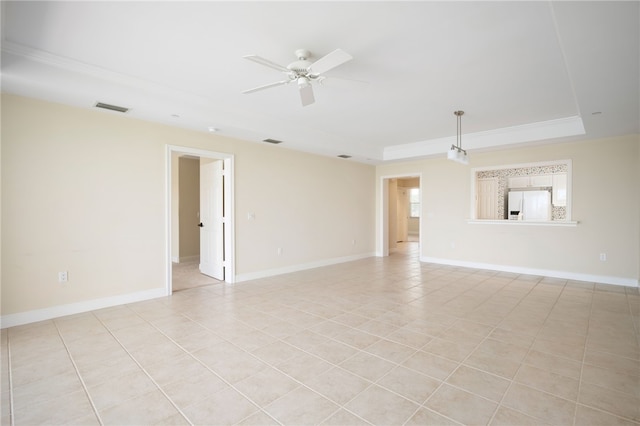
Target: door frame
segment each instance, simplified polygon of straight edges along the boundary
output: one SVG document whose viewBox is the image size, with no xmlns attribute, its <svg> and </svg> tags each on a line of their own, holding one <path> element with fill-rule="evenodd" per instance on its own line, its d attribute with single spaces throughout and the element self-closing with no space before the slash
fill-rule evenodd
<svg viewBox="0 0 640 426">
<path fill-rule="evenodd" d="M 225 274 L 225 282 L 231 284 L 235 283 L 236 276 L 235 269 L 235 237 L 234 214 L 234 155 L 226 153 L 173 145 L 167 145 L 165 157 L 165 183 L 166 239 L 166 295 L 172 295 L 172 202 L 173 198 L 172 191 L 173 172 L 172 161 L 173 154 L 180 154 L 222 160 L 224 164 L 224 200 L 225 258 L 224 262 Z"/>
<path fill-rule="evenodd" d="M 389 180 L 401 178 L 418 178 L 420 187 L 420 200 L 421 210 L 423 210 L 423 202 L 422 173 L 416 172 L 414 173 L 406 173 L 380 176 L 378 180 L 378 186 L 377 190 L 378 196 L 378 216 L 380 219 L 377 225 L 376 236 L 376 256 L 381 257 L 389 256 Z M 424 226 L 423 225 L 423 214 L 421 214 L 419 221 L 419 252 L 421 253 Z"/>
</svg>

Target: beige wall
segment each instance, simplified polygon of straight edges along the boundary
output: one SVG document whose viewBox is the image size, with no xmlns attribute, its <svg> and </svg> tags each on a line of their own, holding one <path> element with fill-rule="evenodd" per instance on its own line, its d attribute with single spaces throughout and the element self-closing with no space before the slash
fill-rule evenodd
<svg viewBox="0 0 640 426">
<path fill-rule="evenodd" d="M 638 190 L 640 179 L 640 138 L 636 135 L 603 140 L 556 144 L 484 153 L 471 153 L 470 166 L 464 166 L 444 159 L 435 159 L 378 166 L 377 171 L 379 186 L 381 176 L 422 173 L 421 188 L 423 196 L 422 215 L 422 259 L 457 264 L 479 264 L 559 273 L 569 276 L 637 285 L 640 268 L 640 197 Z M 538 162 L 571 159 L 573 168 L 572 219 L 580 223 L 575 227 L 522 226 L 470 224 L 471 168 Z M 599 262 L 599 253 L 607 253 L 607 262 Z"/>
<path fill-rule="evenodd" d="M 301 153 L 274 146 L 252 143 L 135 120 L 114 113 L 69 107 L 3 94 L 2 104 L 2 316 L 38 311 L 41 315 L 67 312 L 57 307 L 90 308 L 98 305 L 94 301 L 115 302 L 128 295 L 151 295 L 160 293 L 166 288 L 167 252 L 166 160 L 167 144 L 233 154 L 235 166 L 235 243 L 236 273 L 246 277 L 313 264 L 366 256 L 374 252 L 375 192 L 375 167 L 352 162 Z M 62 284 L 57 281 L 58 271 L 69 271 L 69 283 Z M 248 220 L 248 212 L 255 213 L 255 219 Z"/>
</svg>

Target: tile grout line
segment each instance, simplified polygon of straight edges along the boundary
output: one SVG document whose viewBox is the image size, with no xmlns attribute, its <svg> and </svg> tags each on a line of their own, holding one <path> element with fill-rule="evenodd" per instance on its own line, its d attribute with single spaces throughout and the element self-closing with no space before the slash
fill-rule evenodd
<svg viewBox="0 0 640 426">
<path fill-rule="evenodd" d="M 503 404 L 505 398 L 514 383 L 518 383 L 514 380 L 524 364 L 527 357 L 531 352 L 533 347 L 541 332 L 542 328 L 549 318 L 553 309 L 557 304 L 560 296 L 565 290 L 567 281 L 565 281 L 560 292 L 559 292 L 542 325 L 535 335 L 533 340 L 529 346 L 527 353 L 523 358 L 514 374 L 513 379 L 511 379 L 508 387 L 505 391 L 489 422 L 493 421 L 498 410 Z M 578 403 L 570 400 L 534 387 L 522 384 L 523 385 L 544 393 L 550 395 L 555 396 L 573 403 Z M 523 414 L 529 417 L 543 421 L 544 420 L 532 415 L 510 407 L 505 407 Z M 527 295 L 529 295 L 542 281 L 540 279 Z M 574 413 L 574 422 L 575 420 L 575 411 Z"/>
<path fill-rule="evenodd" d="M 576 406 L 574 412 L 573 425 L 576 426 L 576 423 L 579 405 L 580 398 L 580 394 L 582 386 L 583 379 L 582 379 L 586 357 L 587 349 L 589 341 L 589 330 L 591 326 L 591 317 L 593 313 L 594 306 L 595 292 L 595 285 L 593 290 L 592 290 L 591 294 L 589 310 L 589 315 L 587 321 L 587 327 L 584 346 L 580 368 L 580 373 L 578 381 L 578 387 L 576 399 Z"/>
<path fill-rule="evenodd" d="M 59 328 L 56 320 L 52 321 L 56 329 L 57 333 L 61 340 L 73 366 L 76 374 L 81 383 L 84 392 L 87 397 L 97 419 L 100 425 L 104 425 L 102 419 L 88 390 L 85 382 L 81 375 L 77 365 L 70 351 L 66 341 Z"/>
<path fill-rule="evenodd" d="M 136 312 L 136 314 L 183 351 L 191 358 L 197 362 L 217 377 L 228 386 L 241 395 L 257 407 L 259 412 L 262 412 L 281 425 L 283 424 L 264 410 L 263 407 L 243 392 L 238 389 L 234 385 L 211 368 L 205 363 L 199 359 L 150 321 L 143 318 Z M 178 410 L 189 423 L 189 424 L 193 426 L 193 424 L 190 420 L 165 392 L 161 387 L 140 364 L 136 361 L 145 372 L 145 373 Z M 219 336 L 223 340 L 252 356 L 257 360 L 268 365 L 262 360 L 254 356 L 249 352 L 224 338 Z M 182 312 L 179 315 L 198 324 L 207 330 L 213 332 L 210 328 L 192 319 Z M 125 348 L 128 354 L 130 352 Z M 129 355 L 133 358 L 133 355 Z M 253 412 L 249 417 L 253 415 Z"/>
<path fill-rule="evenodd" d="M 540 334 L 542 327 L 540 328 L 529 345 L 528 344 L 527 352 L 519 363 L 518 367 L 509 381 L 509 383 L 495 409 L 487 424 L 491 423 L 495 418 L 498 411 L 502 406 L 506 396 L 514 383 L 516 383 L 515 379 L 528 355 L 530 354 L 538 335 Z M 531 295 L 536 287 L 543 281 L 544 277 L 541 277 L 531 288 L 509 312 L 509 314 L 515 310 L 524 300 L 527 296 Z M 554 303 L 542 324 L 548 319 L 550 314 L 557 302 L 562 292 L 560 292 L 556 298 Z M 535 418 L 535 417 L 509 407 L 505 407 L 521 413 L 529 417 Z M 496 326 L 496 328 L 504 321 L 504 317 Z M 563 286 L 563 291 L 566 283 Z"/>
<path fill-rule="evenodd" d="M 437 357 L 457 362 L 458 364 L 447 377 L 441 380 L 427 374 L 420 373 L 439 381 L 440 383 L 428 397 L 421 403 L 420 402 L 418 409 L 403 423 L 405 424 L 422 409 L 427 409 L 458 424 L 463 424 L 438 411 L 432 409 L 425 404 L 433 397 L 433 395 L 446 384 L 455 388 L 482 398 L 491 402 L 496 402 L 480 395 L 446 382 L 449 378 L 455 374 L 463 364 L 476 350 L 483 342 L 487 340 L 492 333 L 497 328 L 497 324 L 491 327 L 491 331 L 479 341 L 467 355 L 460 361 L 455 361 L 439 355 L 427 352 Z M 456 321 L 433 338 L 439 338 L 445 332 L 453 327 L 457 323 L 460 321 L 466 320 L 466 317 L 455 317 Z M 459 294 L 462 294 L 479 286 L 482 281 L 475 284 L 477 285 Z M 509 284 L 507 283 L 500 288 L 502 289 Z M 484 370 L 475 369 L 479 371 L 484 372 Z M 418 371 L 407 367 L 405 367 L 411 370 Z M 478 305 L 474 308 L 477 308 L 481 305 Z M 454 280 L 453 282 L 460 281 L 458 280 Z M 428 343 L 422 346 L 425 347 Z M 492 294 L 495 294 L 498 290 Z M 493 373 L 485 372 L 491 374 Z"/>
<path fill-rule="evenodd" d="M 113 338 L 123 349 L 127 354 L 150 380 L 163 395 L 188 423 L 192 426 L 194 425 L 190 420 L 185 414 L 166 393 L 133 355 L 117 337 L 110 328 L 105 325 L 101 318 L 95 315 L 96 318 Z M 146 322 L 150 324 L 148 321 L 143 318 L 133 309 L 128 306 L 125 307 L 135 313 L 135 315 L 142 319 Z"/>
<path fill-rule="evenodd" d="M 9 407 L 10 425 L 15 426 L 15 417 L 14 400 L 13 383 L 12 364 L 11 359 L 12 355 L 11 350 L 10 333 L 7 329 L 7 359 L 9 394 Z"/>
</svg>

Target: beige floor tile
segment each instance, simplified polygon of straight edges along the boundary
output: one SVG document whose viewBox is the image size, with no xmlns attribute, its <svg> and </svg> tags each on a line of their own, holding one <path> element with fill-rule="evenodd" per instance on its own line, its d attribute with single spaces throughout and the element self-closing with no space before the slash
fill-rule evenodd
<svg viewBox="0 0 640 426">
<path fill-rule="evenodd" d="M 422 348 L 423 346 L 431 341 L 433 337 L 403 327 L 393 332 L 385 337 L 386 339 L 408 346 L 418 349 Z"/>
<path fill-rule="evenodd" d="M 481 343 L 477 348 L 476 351 L 492 356 L 517 362 L 520 362 L 524 359 L 528 352 L 528 347 L 522 346 L 516 344 L 504 342 L 499 340 L 488 338 Z"/>
<path fill-rule="evenodd" d="M 525 414 L 503 406 L 500 406 L 489 424 L 493 426 L 536 426 L 551 425 L 551 424 L 542 422 L 541 420 L 528 416 Z"/>
<path fill-rule="evenodd" d="M 334 339 L 352 347 L 359 349 L 363 349 L 373 344 L 381 339 L 381 337 L 356 329 L 352 328 L 348 328 L 343 332 L 333 336 L 333 340 Z"/>
<path fill-rule="evenodd" d="M 499 403 L 510 384 L 510 381 L 501 377 L 494 375 L 463 365 L 462 365 L 447 379 L 447 383 Z"/>
<path fill-rule="evenodd" d="M 380 337 L 384 337 L 392 333 L 401 327 L 394 325 L 379 321 L 371 320 L 356 327 L 356 328 L 360 330 Z"/>
<path fill-rule="evenodd" d="M 503 405 L 531 416 L 551 424 L 572 424 L 575 409 L 575 403 L 529 387 L 514 382 L 507 392 L 502 402 Z"/>
<path fill-rule="evenodd" d="M 74 371 L 73 365 L 69 356 L 66 352 L 61 352 L 55 351 L 55 352 L 41 356 L 39 362 L 34 362 L 18 367 L 12 368 L 12 381 L 14 386 L 20 386 L 52 377 L 61 374 Z"/>
<path fill-rule="evenodd" d="M 483 371 L 509 379 L 513 379 L 521 363 L 508 359 L 499 357 L 480 351 L 476 351 L 464 360 L 464 365 L 470 366 Z"/>
<path fill-rule="evenodd" d="M 425 408 L 421 408 L 404 424 L 407 426 L 420 426 L 429 425 L 450 426 L 454 426 L 461 425 L 461 423 L 455 421 L 433 411 Z"/>
<path fill-rule="evenodd" d="M 333 364 L 338 364 L 348 359 L 359 351 L 355 348 L 334 340 L 328 340 L 321 343 L 313 348 L 313 354 Z"/>
<path fill-rule="evenodd" d="M 580 387 L 579 402 L 590 407 L 605 411 L 610 414 L 632 420 L 636 422 L 640 422 L 640 399 L 625 393 L 622 393 L 608 389 L 588 383 L 582 383 Z"/>
<path fill-rule="evenodd" d="M 320 358 L 310 354 L 304 353 L 301 355 L 275 365 L 277 369 L 297 380 L 304 383 L 318 375 L 334 367 L 334 365 Z"/>
<path fill-rule="evenodd" d="M 195 425 L 225 425 L 237 423 L 259 411 L 259 408 L 229 386 L 222 390 L 198 402 L 185 407 L 183 411 L 190 422 Z"/>
<path fill-rule="evenodd" d="M 126 400 L 142 395 L 157 389 L 154 383 L 141 371 L 134 371 L 134 372 L 113 377 L 97 385 L 88 387 L 89 394 L 97 409 L 102 410 L 119 404 Z"/>
<path fill-rule="evenodd" d="M 392 257 L 367 259 L 247 282 L 237 286 L 214 284 L 177 292 L 168 297 L 2 330 L 0 337 L 2 424 L 8 423 L 9 396 L 13 397 L 16 425 L 43 423 L 87 425 L 133 423 L 177 425 L 196 424 L 405 424 L 554 424 L 640 424 L 637 376 L 640 369 L 640 297 L 637 290 L 431 264 L 418 262 L 417 245 L 401 244 Z M 97 418 L 75 371 L 75 366 L 100 412 Z M 10 355 L 12 382 L 7 379 Z"/>
<path fill-rule="evenodd" d="M 581 364 L 577 361 L 538 351 L 532 349 L 528 354 L 524 361 L 525 364 L 531 365 L 544 370 L 567 377 L 579 380 L 581 372 Z"/>
<path fill-rule="evenodd" d="M 300 386 L 300 384 L 288 376 L 281 372 L 272 368 L 265 368 L 255 374 L 236 383 L 234 387 L 240 392 L 252 401 L 259 406 L 264 406 L 272 402 Z"/>
<path fill-rule="evenodd" d="M 56 398 L 61 395 L 84 391 L 84 388 L 75 371 L 69 371 L 69 372 L 31 382 L 21 386 L 17 386 L 13 388 L 13 405 L 16 410 L 29 407 L 30 405 L 42 403 Z"/>
<path fill-rule="evenodd" d="M 425 406 L 435 411 L 459 422 L 465 424 L 487 424 L 491 418 L 497 406 L 496 403 L 457 388 L 444 384 L 426 401 Z"/>
<path fill-rule="evenodd" d="M 575 422 L 576 425 L 593 426 L 600 426 L 604 425 L 611 426 L 637 426 L 638 423 L 627 420 L 596 409 L 578 404 Z"/>
<path fill-rule="evenodd" d="M 150 392 L 122 402 L 117 405 L 104 409 L 99 410 L 100 416 L 105 425 L 142 424 L 152 424 L 159 423 L 166 419 L 175 416 L 179 413 L 160 391 L 156 390 Z"/>
<path fill-rule="evenodd" d="M 253 355 L 268 364 L 275 365 L 304 354 L 304 352 L 297 348 L 289 344 L 279 340 L 257 349 L 251 352 Z"/>
<path fill-rule="evenodd" d="M 640 360 L 637 360 L 623 357 L 613 354 L 594 350 L 587 348 L 584 361 L 587 364 L 608 369 L 621 374 L 637 375 L 640 370 Z"/>
<path fill-rule="evenodd" d="M 581 379 L 582 381 L 620 392 L 626 393 L 640 399 L 640 370 L 637 370 L 635 374 L 620 373 L 612 370 L 585 364 L 583 367 Z"/>
<path fill-rule="evenodd" d="M 404 367 L 415 370 L 422 373 L 439 380 L 445 380 L 455 369 L 458 365 L 458 363 L 423 351 L 419 351 L 402 364 Z"/>
<path fill-rule="evenodd" d="M 392 391 L 416 403 L 421 404 L 440 386 L 441 382 L 437 380 L 401 366 L 395 368 L 377 381 L 377 385 Z"/>
<path fill-rule="evenodd" d="M 478 342 L 473 341 L 456 343 L 438 338 L 434 338 L 420 350 L 427 352 L 458 362 L 462 361 L 473 352 L 478 344 Z"/>
<path fill-rule="evenodd" d="M 58 397 L 39 404 L 31 404 L 15 411 L 13 420 L 15 425 L 56 424 L 64 424 L 71 423 L 83 418 L 96 418 L 93 409 L 84 391 L 80 391 L 61 395 Z"/>
<path fill-rule="evenodd" d="M 581 362 L 584 356 L 585 344 L 581 343 L 564 343 L 560 341 L 554 341 L 537 338 L 531 349 L 547 353 Z"/>
<path fill-rule="evenodd" d="M 278 426 L 281 424 L 263 411 L 259 411 L 242 420 L 236 425 L 249 426 Z"/>
<path fill-rule="evenodd" d="M 272 403 L 264 408 L 268 414 L 283 424 L 298 425 L 305 425 L 318 424 L 327 419 L 338 411 L 339 406 L 332 402 L 328 399 L 305 387 L 300 387 Z"/>
<path fill-rule="evenodd" d="M 378 386 L 374 385 L 365 390 L 344 406 L 348 410 L 369 422 L 378 425 L 383 425 L 402 424 L 415 414 L 419 407 L 418 405 L 387 390 Z"/>
<path fill-rule="evenodd" d="M 416 349 L 399 343 L 384 339 L 383 339 L 365 348 L 364 351 L 378 356 L 394 363 L 401 363 L 407 359 L 416 352 Z"/>
<path fill-rule="evenodd" d="M 141 371 L 139 365 L 123 350 L 113 357 L 102 359 L 100 356 L 96 361 L 92 358 L 85 358 L 83 364 L 77 363 L 78 370 L 86 386 L 92 387 L 112 379 L 118 376 Z"/>
<path fill-rule="evenodd" d="M 329 418 L 322 422 L 320 426 L 347 426 L 345 425 L 354 426 L 366 426 L 371 424 L 363 419 L 343 409 L 341 409 Z"/>
<path fill-rule="evenodd" d="M 216 375 L 208 371 L 196 375 L 190 374 L 180 374 L 176 375 L 176 380 L 173 380 L 169 383 L 162 385 L 161 388 L 166 394 L 172 402 L 180 407 L 184 407 L 191 404 L 201 401 L 209 396 L 226 388 L 227 384 Z"/>
<path fill-rule="evenodd" d="M 522 365 L 514 379 L 514 381 L 545 392 L 573 401 L 577 401 L 579 384 L 578 380 L 559 375 L 530 365 Z"/>
<path fill-rule="evenodd" d="M 529 348 L 535 340 L 535 335 L 530 335 L 497 328 L 490 333 L 489 337 L 493 339 L 523 347 Z"/>
<path fill-rule="evenodd" d="M 377 380 L 395 367 L 395 364 L 391 362 L 369 353 L 362 351 L 356 354 L 352 357 L 341 363 L 340 367 L 356 375 L 372 382 Z"/>
<path fill-rule="evenodd" d="M 311 379 L 304 384 L 336 403 L 342 405 L 346 403 L 369 386 L 370 382 L 350 372 L 339 367 L 336 367 Z"/>
</svg>

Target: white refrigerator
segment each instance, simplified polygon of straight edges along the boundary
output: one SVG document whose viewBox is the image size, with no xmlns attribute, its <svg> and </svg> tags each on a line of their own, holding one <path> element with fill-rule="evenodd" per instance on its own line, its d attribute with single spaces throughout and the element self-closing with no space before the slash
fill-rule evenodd
<svg viewBox="0 0 640 426">
<path fill-rule="evenodd" d="M 510 191 L 508 194 L 508 218 L 511 220 L 538 221 L 547 221 L 551 220 L 551 192 L 542 190 L 533 190 L 529 191 Z"/>
</svg>

